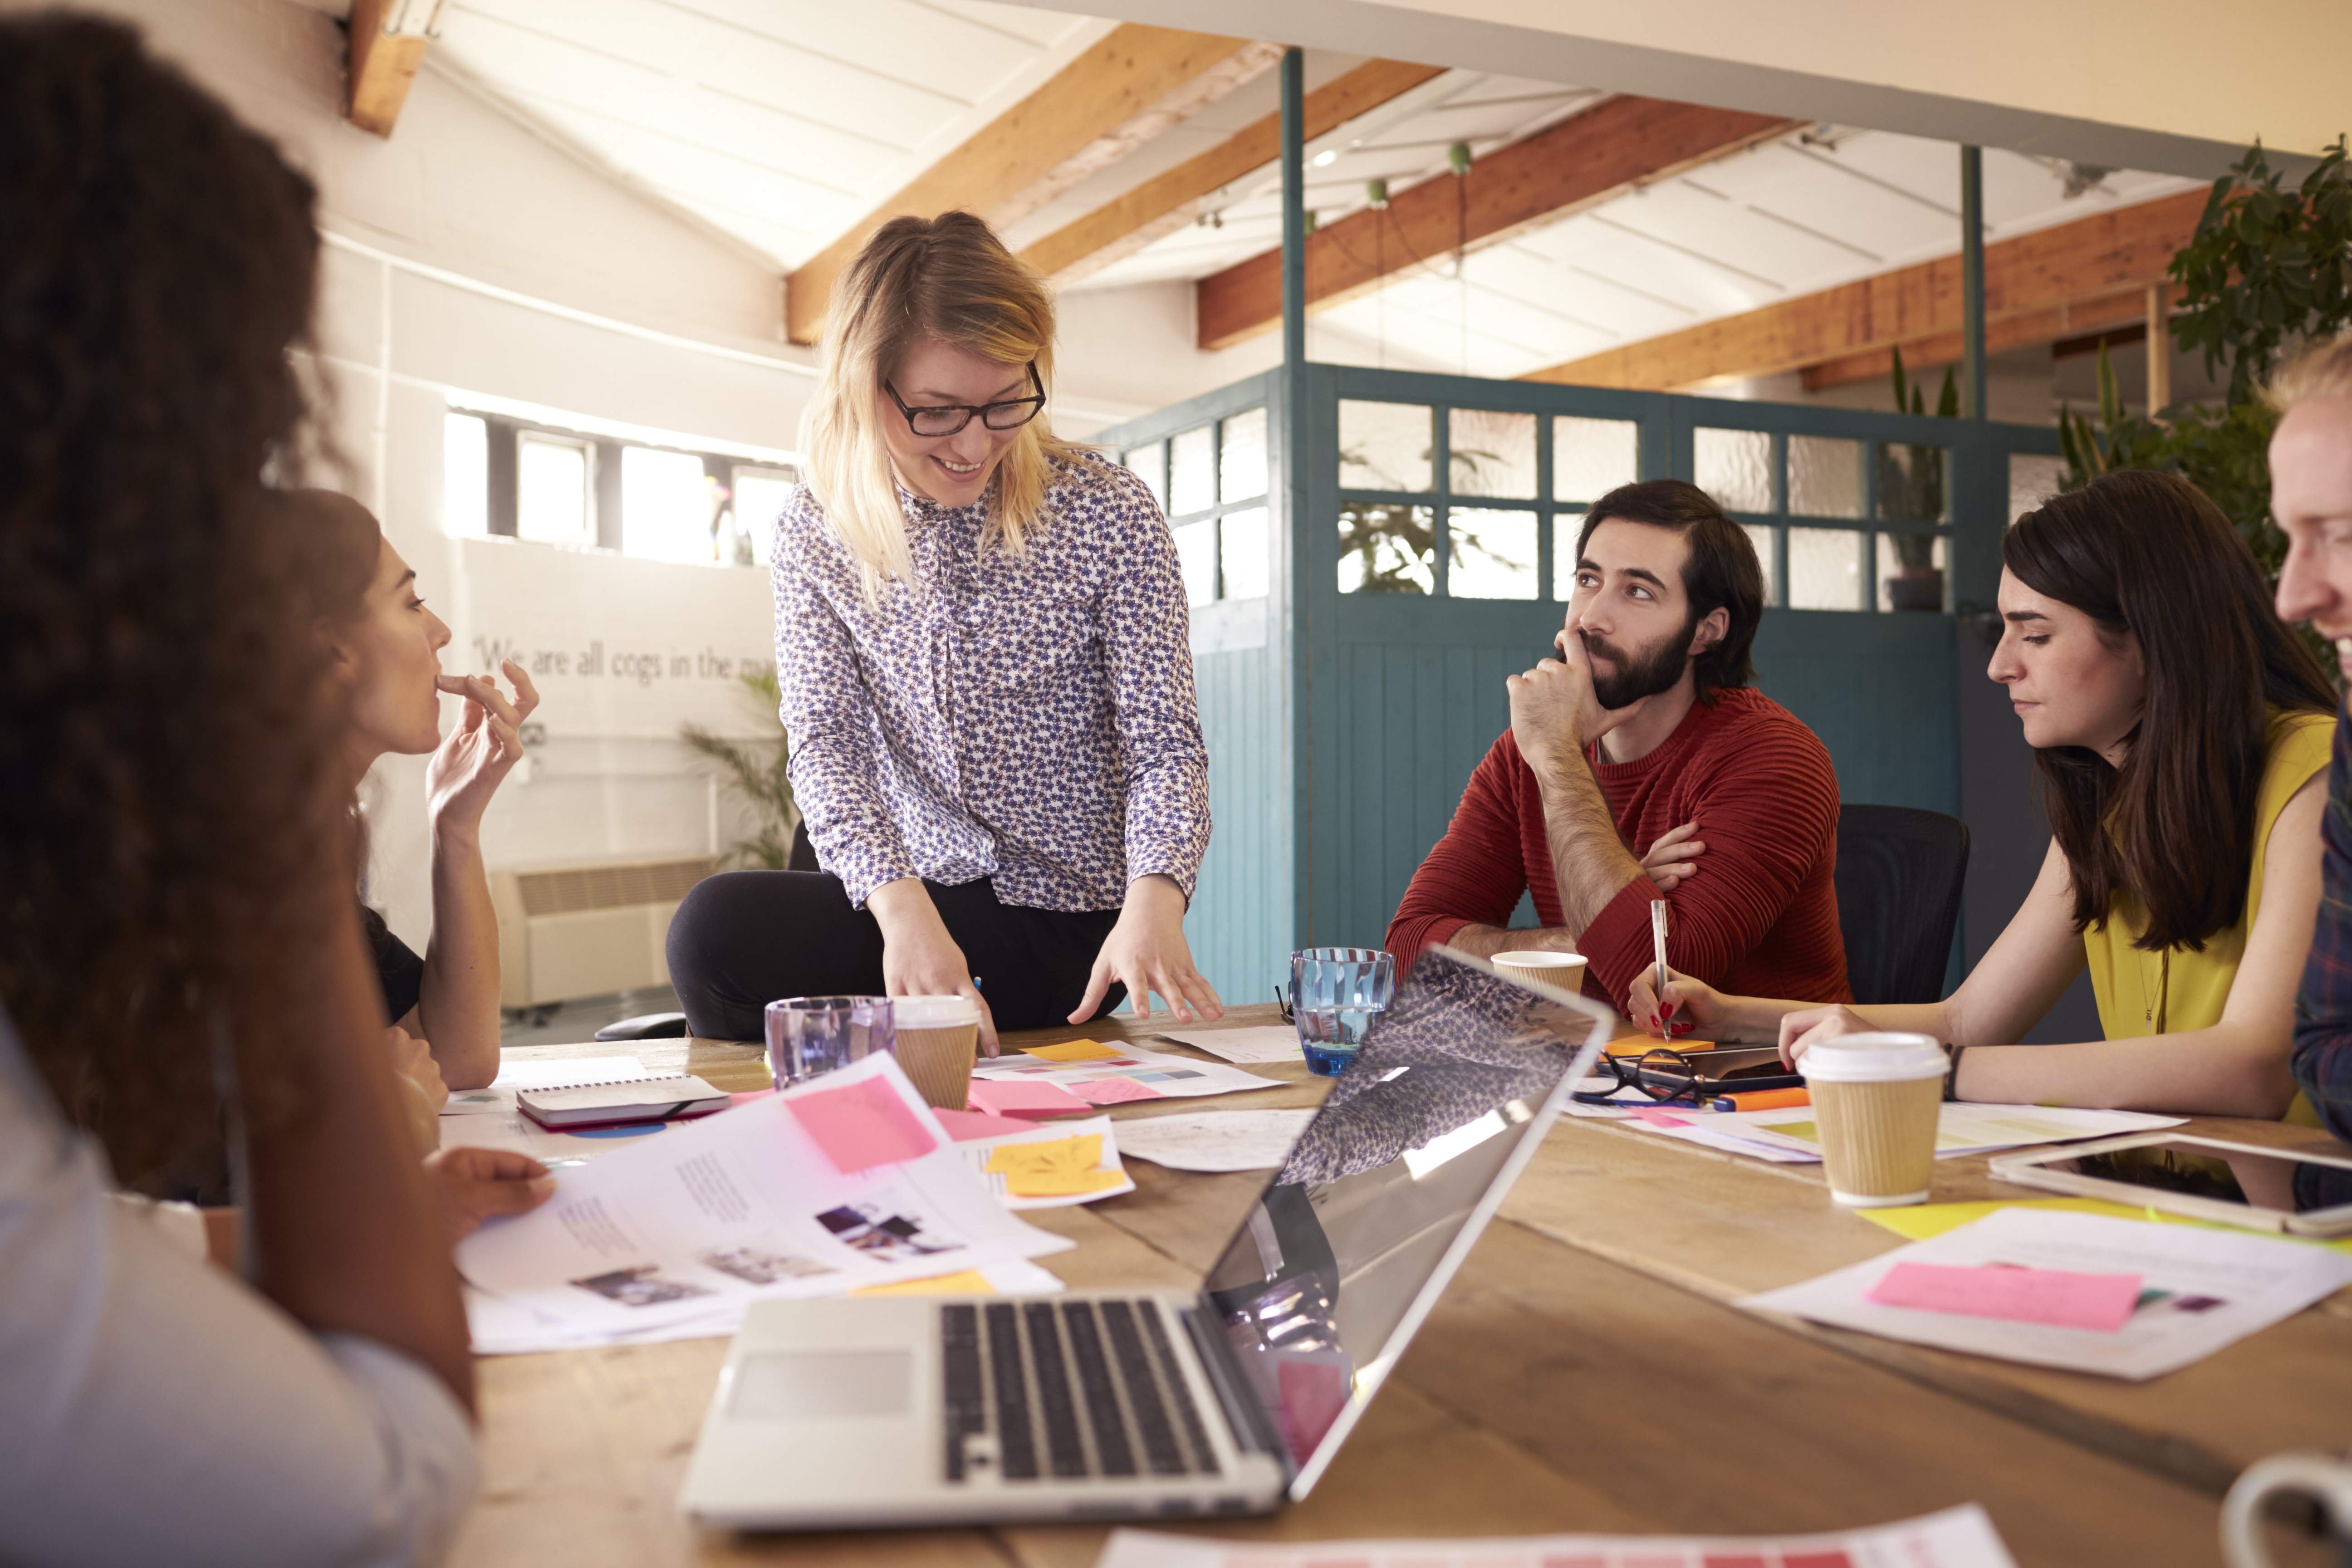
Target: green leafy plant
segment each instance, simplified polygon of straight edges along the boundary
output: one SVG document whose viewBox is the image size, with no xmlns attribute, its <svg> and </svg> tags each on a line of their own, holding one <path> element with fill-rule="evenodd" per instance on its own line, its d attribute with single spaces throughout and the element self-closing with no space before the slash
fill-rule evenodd
<svg viewBox="0 0 2352 1568">
<path fill-rule="evenodd" d="M 680 738 L 718 776 L 724 790 L 748 806 L 757 829 L 751 837 L 735 841 L 724 861 L 745 868 L 786 869 L 798 816 L 788 773 L 789 739 L 778 716 L 780 691 L 773 669 L 761 669 L 739 676 L 747 706 L 756 710 L 773 731 L 773 740 L 742 741 L 722 736 L 693 722 L 681 726 Z"/>
<path fill-rule="evenodd" d="M 2247 541 L 2267 574 L 2276 575 L 2286 542 L 2271 521 L 2267 447 L 2277 420 L 2260 397 L 2261 384 L 2282 351 L 2298 342 L 2324 339 L 2352 326 L 2352 179 L 2342 136 L 2298 186 L 2287 189 L 2258 142 L 2213 187 L 2193 237 L 2175 257 L 2168 272 L 2184 291 L 2169 326 L 2180 348 L 2201 350 L 2209 374 L 2227 364 L 2230 381 L 2222 405 L 2179 405 L 2141 416 L 2124 409 L 2104 344 L 2099 352 L 2097 408 L 2089 417 L 2062 408 L 2060 426 L 2069 489 L 2122 468 L 2155 468 L 2179 473 L 2210 495 Z"/>
<path fill-rule="evenodd" d="M 1939 522 L 1945 518 L 1948 449 L 1940 446 L 1885 443 L 1876 447 L 1878 515 L 1882 520 Z M 1935 535 L 1890 532 L 1886 534 L 1904 574 L 1922 574 L 1934 570 Z M 1923 387 L 1907 380 L 1899 346 L 1893 353 L 1892 377 L 1895 411 L 1918 416 L 1927 415 Z M 1958 418 L 1959 395 L 1954 372 L 1947 367 L 1935 411 L 1936 417 Z"/>
</svg>

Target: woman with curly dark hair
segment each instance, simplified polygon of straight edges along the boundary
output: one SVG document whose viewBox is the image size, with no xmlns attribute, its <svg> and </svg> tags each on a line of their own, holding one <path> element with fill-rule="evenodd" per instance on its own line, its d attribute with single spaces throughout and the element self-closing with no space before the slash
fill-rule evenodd
<svg viewBox="0 0 2352 1568">
<path fill-rule="evenodd" d="M 268 145 L 113 24 L 54 15 L 0 22 L 0 1553 L 5 1561 L 282 1563 L 431 1561 L 442 1552 L 474 1488 L 466 1332 L 443 1226 L 403 1131 L 348 882 L 349 831 L 335 801 L 333 701 L 310 633 L 283 614 L 291 588 L 261 475 L 295 468 L 304 404 L 288 353 L 306 336 L 318 263 L 310 186 Z M 230 1125 L 247 1214 L 245 1281 L 187 1254 L 108 1191 L 164 1173 Z"/>
<path fill-rule="evenodd" d="M 1937 1004 L 1853 1007 L 1726 995 L 1673 973 L 1664 999 L 1700 1032 L 1779 1039 L 1784 1059 L 1840 1034 L 1879 1028 L 1927 1033 L 1949 1047 L 1948 1094 L 1969 1100 L 2308 1121 L 2288 1070 L 2294 1002 L 2320 896 L 2320 826 L 2336 698 L 2315 658 L 2279 618 L 2252 552 L 2211 500 L 2178 475 L 2126 469 L 2025 512 L 2004 535 L 1998 601 L 2004 630 L 1987 673 L 2007 688 L 2036 760 L 2053 836 L 2039 878 L 2006 929 L 1953 995 Z M 2016 1045 L 2087 967 L 2094 984 L 2104 1038 L 2065 1045 Z M 1645 977 L 1635 985 L 1635 1016 L 1657 1033 L 1657 1002 Z"/>
</svg>

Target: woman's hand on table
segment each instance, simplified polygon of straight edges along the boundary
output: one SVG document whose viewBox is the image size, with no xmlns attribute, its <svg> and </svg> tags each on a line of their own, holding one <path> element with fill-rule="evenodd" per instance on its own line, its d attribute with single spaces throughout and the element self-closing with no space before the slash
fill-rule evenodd
<svg viewBox="0 0 2352 1568">
<path fill-rule="evenodd" d="M 540 1162 L 514 1151 L 457 1146 L 439 1150 L 423 1161 L 428 1182 L 454 1241 L 467 1237 L 487 1219 L 523 1214 L 543 1203 L 555 1191 L 556 1178 Z"/>
<path fill-rule="evenodd" d="M 886 995 L 961 995 L 973 1002 L 980 1013 L 979 1050 L 986 1058 L 999 1055 L 999 1044 L 990 1008 L 973 981 L 966 956 L 950 933 L 920 880 L 908 877 L 884 885 L 868 897 L 867 907 L 876 916 L 884 936 L 884 987 Z"/>
<path fill-rule="evenodd" d="M 1675 826 L 1654 842 L 1640 862 L 1660 895 L 1669 893 L 1697 872 L 1696 858 L 1705 853 L 1706 846 L 1696 837 L 1699 826 L 1695 821 Z"/>
<path fill-rule="evenodd" d="M 1703 982 L 1667 967 L 1667 983 L 1662 995 L 1656 988 L 1654 966 L 1645 964 L 1637 973 L 1628 990 L 1627 1015 L 1648 1034 L 1668 1040 L 1693 1033 L 1707 1038 L 1728 1023 L 1727 999 Z"/>
<path fill-rule="evenodd" d="M 1793 1011 L 1781 1017 L 1779 1044 L 1783 1065 L 1794 1071 L 1805 1051 L 1815 1043 L 1848 1035 L 1871 1031 L 1877 1027 L 1850 1008 L 1840 1004 Z"/>
<path fill-rule="evenodd" d="M 1177 1022 L 1216 1021 L 1224 1012 L 1220 997 L 1195 968 L 1181 926 L 1186 904 L 1181 889 L 1168 876 L 1154 873 L 1131 881 L 1118 921 L 1097 956 L 1082 1002 L 1068 1016 L 1073 1026 L 1090 1020 L 1114 982 L 1124 984 L 1134 1016 L 1139 1019 L 1150 1016 L 1150 994 L 1156 990 Z"/>
</svg>

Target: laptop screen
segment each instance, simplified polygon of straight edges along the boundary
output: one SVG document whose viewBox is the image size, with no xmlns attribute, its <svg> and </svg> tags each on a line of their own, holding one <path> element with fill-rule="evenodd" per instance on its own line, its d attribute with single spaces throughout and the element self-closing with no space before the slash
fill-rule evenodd
<svg viewBox="0 0 2352 1568">
<path fill-rule="evenodd" d="M 1290 1495 L 1303 1497 L 1395 1361 L 1553 1117 L 1557 1094 L 1589 1071 L 1615 1023 L 1606 1007 L 1539 989 L 1440 947 L 1419 959 L 1275 1179 L 1205 1279 L 1204 1305 L 1220 1319 L 1246 1388 L 1296 1471 Z"/>
</svg>

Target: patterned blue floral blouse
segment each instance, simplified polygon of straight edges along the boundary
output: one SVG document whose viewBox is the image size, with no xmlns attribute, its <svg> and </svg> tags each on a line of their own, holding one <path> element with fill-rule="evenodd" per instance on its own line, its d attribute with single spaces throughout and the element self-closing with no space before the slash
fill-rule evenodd
<svg viewBox="0 0 2352 1568">
<path fill-rule="evenodd" d="M 1207 765 L 1192 679 L 1187 598 L 1171 535 L 1155 500 L 1136 475 L 1090 453 L 1061 465 L 1024 557 L 980 548 L 986 505 L 949 510 L 900 491 L 913 564 L 912 581 L 886 584 L 874 605 L 864 599 L 856 562 L 805 486 L 796 490 L 776 525 L 772 571 L 782 717 L 791 740 L 790 776 L 821 866 L 840 878 L 856 906 L 887 881 L 912 876 L 952 886 L 989 876 L 1004 903 L 1066 911 L 1118 909 L 1131 879 L 1163 872 L 1191 897 L 1210 835 Z"/>
</svg>

